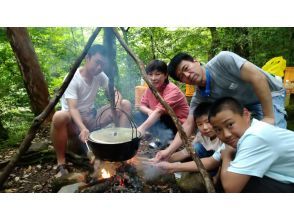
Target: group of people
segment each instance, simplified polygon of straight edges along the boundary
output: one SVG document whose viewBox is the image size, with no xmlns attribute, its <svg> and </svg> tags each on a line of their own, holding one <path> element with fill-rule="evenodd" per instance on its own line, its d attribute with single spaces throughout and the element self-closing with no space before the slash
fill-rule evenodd
<svg viewBox="0 0 294 220">
<path fill-rule="evenodd" d="M 284 106 L 285 90 L 282 83 L 273 76 L 233 52 L 223 51 L 218 54 L 204 66 L 187 53 L 178 53 L 168 64 L 159 60 L 153 60 L 147 65 L 146 70 L 147 77 L 163 98 L 171 107 L 182 124 L 184 131 L 189 137 L 197 132 L 193 141 L 194 149 L 212 178 L 219 176 L 223 192 L 294 192 L 294 132 L 287 130 L 286 113 Z M 57 177 L 68 173 L 65 158 L 65 152 L 68 140 L 74 136 L 79 136 L 81 142 L 85 142 L 91 131 L 102 128 L 113 121 L 113 115 L 109 106 L 103 106 L 96 110 L 94 103 L 95 97 L 99 88 L 103 89 L 108 93 L 108 79 L 103 70 L 107 62 L 107 51 L 100 45 L 94 45 L 90 49 L 85 59 L 85 65 L 78 69 L 62 98 L 62 110 L 56 112 L 53 117 L 51 131 L 53 143 L 57 157 L 58 170 Z M 147 131 L 154 135 L 164 136 L 161 132 L 168 130 L 171 134 L 167 148 L 158 152 L 152 160 L 155 166 L 167 172 L 194 172 L 198 171 L 196 164 L 189 160 L 189 153 L 185 150 L 179 150 L 183 143 L 171 118 L 163 107 L 148 88 L 142 98 L 140 107 L 134 118 L 138 126 L 138 130 L 144 135 Z M 196 89 L 189 106 L 185 96 L 177 86 L 168 80 L 169 76 L 178 81 L 193 85 Z M 121 94 L 117 90 L 115 97 L 115 101 L 120 109 L 130 115 L 132 110 L 130 102 L 122 98 Z M 129 126 L 128 117 L 117 110 L 119 125 L 123 127 Z M 101 117 L 99 125 L 96 124 L 97 117 Z M 106 112 L 101 115 L 102 110 Z"/>
</svg>

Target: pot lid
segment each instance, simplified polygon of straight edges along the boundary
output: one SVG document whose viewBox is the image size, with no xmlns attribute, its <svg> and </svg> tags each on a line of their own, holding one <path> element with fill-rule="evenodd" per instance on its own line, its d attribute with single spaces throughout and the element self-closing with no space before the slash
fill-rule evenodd
<svg viewBox="0 0 294 220">
<path fill-rule="evenodd" d="M 91 132 L 89 136 L 89 139 L 94 142 L 98 143 L 107 144 L 118 144 L 127 142 L 132 141 L 132 139 L 137 137 L 141 137 L 141 133 L 135 129 L 130 128 L 114 127 L 112 128 L 106 128 Z M 136 136 L 136 131 L 137 131 L 137 135 Z M 133 132 L 133 136 L 132 134 Z"/>
</svg>

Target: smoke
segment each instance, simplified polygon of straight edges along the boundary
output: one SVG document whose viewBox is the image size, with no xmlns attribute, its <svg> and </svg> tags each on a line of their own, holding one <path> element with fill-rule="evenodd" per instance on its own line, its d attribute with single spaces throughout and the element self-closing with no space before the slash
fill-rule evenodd
<svg viewBox="0 0 294 220">
<path fill-rule="evenodd" d="M 143 168 L 143 178 L 147 181 L 152 181 L 156 179 L 163 174 L 164 174 L 163 170 L 154 165 L 150 164 L 148 165 L 144 165 Z"/>
<path fill-rule="evenodd" d="M 174 134 L 172 130 L 168 128 L 163 124 L 161 123 L 157 123 L 157 125 L 152 127 L 152 131 L 150 132 L 153 134 L 154 140 L 152 141 L 159 142 L 160 142 L 161 147 L 168 145 L 169 141 L 173 139 L 174 138 Z"/>
</svg>

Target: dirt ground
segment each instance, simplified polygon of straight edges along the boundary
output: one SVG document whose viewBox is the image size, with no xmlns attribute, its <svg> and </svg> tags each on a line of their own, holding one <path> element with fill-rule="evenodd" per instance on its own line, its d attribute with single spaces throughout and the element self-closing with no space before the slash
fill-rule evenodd
<svg viewBox="0 0 294 220">
<path fill-rule="evenodd" d="M 54 175 L 57 173 L 56 159 L 52 144 L 49 138 L 49 129 L 43 129 L 40 133 L 36 135 L 33 146 L 42 147 L 42 145 L 45 145 L 46 151 L 46 155 L 40 156 L 37 160 L 28 161 L 24 164 L 21 163 L 16 166 L 10 174 L 9 177 L 5 183 L 3 188 L 0 192 L 7 193 L 49 193 L 56 192 L 56 189 L 53 184 L 55 177 Z M 181 192 L 174 185 L 175 182 L 173 180 L 172 186 L 168 184 L 163 184 L 159 185 L 155 183 L 149 184 L 147 192 Z M 146 140 L 141 140 L 140 146 L 138 150 L 138 154 L 143 155 L 149 158 L 153 157 L 158 150 L 150 148 L 148 145 L 150 143 Z M 7 148 L 5 149 L 1 149 L 0 154 L 0 162 L 7 161 L 16 154 L 17 148 Z M 69 162 L 70 167 L 72 172 L 77 173 L 89 173 L 89 169 L 79 164 Z M 30 150 L 35 147 L 30 147 L 29 151 Z"/>
</svg>

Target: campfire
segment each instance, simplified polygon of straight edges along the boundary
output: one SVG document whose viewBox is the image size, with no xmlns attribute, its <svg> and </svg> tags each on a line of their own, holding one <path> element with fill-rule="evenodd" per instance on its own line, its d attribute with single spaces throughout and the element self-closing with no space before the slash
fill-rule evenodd
<svg viewBox="0 0 294 220">
<path fill-rule="evenodd" d="M 61 192 L 71 192 L 94 193 L 125 193 L 160 192 L 179 192 L 179 190 L 175 183 L 175 182 L 172 178 L 166 182 L 160 180 L 156 182 L 151 182 L 145 178 L 143 170 L 146 168 L 141 166 L 141 158 L 135 156 L 130 160 L 123 162 L 119 162 L 97 161 L 94 165 L 95 170 L 91 175 L 87 173 L 87 176 L 83 182 L 81 182 L 69 185 L 66 185 L 62 188 L 66 188 L 70 190 L 61 190 Z M 163 178 L 169 177 L 168 175 L 164 175 Z"/>
<path fill-rule="evenodd" d="M 87 184 L 80 187 L 79 192 L 110 192 L 143 192 L 143 182 L 141 178 L 137 175 L 136 168 L 126 162 L 111 162 L 103 161 L 99 163 L 99 169 L 95 170 L 90 180 Z"/>
</svg>

